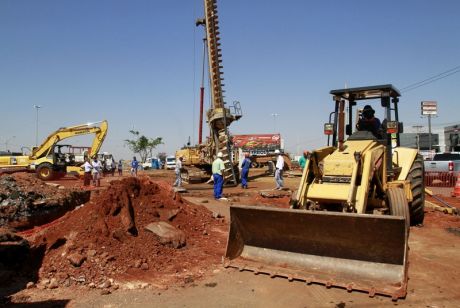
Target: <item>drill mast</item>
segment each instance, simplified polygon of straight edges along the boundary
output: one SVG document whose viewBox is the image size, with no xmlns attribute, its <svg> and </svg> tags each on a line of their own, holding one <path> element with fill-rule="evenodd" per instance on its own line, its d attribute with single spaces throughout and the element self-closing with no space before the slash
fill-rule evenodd
<svg viewBox="0 0 460 308">
<path fill-rule="evenodd" d="M 223 153 L 223 158 L 226 168 L 224 174 L 224 180 L 228 183 L 230 182 L 237 183 L 237 179 L 233 165 L 232 156 L 232 145 L 228 127 L 233 121 L 238 120 L 242 116 L 239 102 L 235 102 L 232 106 L 227 107 L 224 99 L 222 63 L 222 58 L 218 17 L 217 6 L 216 0 L 204 0 L 204 8 L 205 18 L 197 21 L 197 25 L 204 25 L 206 34 L 206 46 L 208 58 L 208 64 L 211 102 L 211 106 L 207 113 L 207 119 L 210 129 L 210 137 L 207 142 L 206 146 L 207 150 L 205 155 L 211 163 L 219 151 Z"/>
</svg>

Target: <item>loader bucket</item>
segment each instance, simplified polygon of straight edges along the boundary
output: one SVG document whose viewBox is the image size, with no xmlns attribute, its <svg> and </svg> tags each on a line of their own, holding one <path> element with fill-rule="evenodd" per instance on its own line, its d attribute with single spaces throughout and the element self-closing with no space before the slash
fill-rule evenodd
<svg viewBox="0 0 460 308">
<path fill-rule="evenodd" d="M 267 274 L 273 277 L 285 277 L 289 279 L 321 284 L 346 288 L 348 291 L 357 290 L 368 292 L 370 297 L 376 294 L 391 296 L 394 300 L 405 297 L 407 286 L 407 268 L 408 234 L 409 230 L 403 217 L 365 214 L 359 214 L 282 209 L 253 206 L 230 206 L 231 224 L 224 263 L 224 267 L 233 267 L 238 269 L 252 271 L 256 274 Z"/>
</svg>

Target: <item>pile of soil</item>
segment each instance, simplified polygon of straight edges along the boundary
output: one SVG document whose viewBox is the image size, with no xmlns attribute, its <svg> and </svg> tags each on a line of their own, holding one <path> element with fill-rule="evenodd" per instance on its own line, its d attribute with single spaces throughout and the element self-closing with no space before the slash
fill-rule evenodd
<svg viewBox="0 0 460 308">
<path fill-rule="evenodd" d="M 11 175 L 4 175 L 0 176 L 0 226 L 8 226 L 17 229 L 24 229 L 49 222 L 89 200 L 90 196 L 89 192 L 65 188 L 58 185 L 48 184 L 36 178 L 35 174 L 25 173 L 16 173 Z"/>
<path fill-rule="evenodd" d="M 45 285 L 54 282 L 54 287 L 60 286 L 83 285 L 90 287 L 109 288 L 115 284 L 137 281 L 147 282 L 156 286 L 190 283 L 212 269 L 212 265 L 219 264 L 224 253 L 226 241 L 227 225 L 221 218 L 213 218 L 212 213 L 203 207 L 187 204 L 180 199 L 180 195 L 174 193 L 169 184 L 153 181 L 147 177 L 139 178 L 131 177 L 111 182 L 110 187 L 96 196 L 89 202 L 62 217 L 59 222 L 29 238 L 34 248 L 44 247 L 45 253 L 39 275 Z M 175 248 L 169 243 L 162 243 L 155 234 L 145 229 L 148 224 L 161 221 L 167 222 L 185 234 L 186 245 L 180 248 Z"/>
</svg>

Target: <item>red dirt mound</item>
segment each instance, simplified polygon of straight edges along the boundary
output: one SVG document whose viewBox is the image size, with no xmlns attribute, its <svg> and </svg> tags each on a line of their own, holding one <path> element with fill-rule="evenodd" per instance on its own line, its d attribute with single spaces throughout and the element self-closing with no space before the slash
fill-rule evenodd
<svg viewBox="0 0 460 308">
<path fill-rule="evenodd" d="M 60 285 L 68 286 L 74 284 L 99 285 L 112 278 L 118 281 L 143 281 L 158 285 L 179 284 L 192 282 L 195 278 L 199 277 L 214 264 L 219 264 L 224 253 L 227 227 L 222 219 L 216 220 L 207 209 L 182 202 L 179 194 L 175 195 L 170 186 L 161 182 L 154 182 L 147 178 L 126 178 L 119 181 L 113 181 L 108 189 L 83 206 L 67 214 L 56 224 L 36 235 L 30 240 L 35 247 L 46 245 L 46 250 L 42 266 L 39 273 L 41 279 L 53 280 Z M 144 229 L 151 222 L 166 221 L 184 233 L 187 242 L 184 247 L 177 249 L 167 244 L 162 244 L 156 235 Z"/>
</svg>

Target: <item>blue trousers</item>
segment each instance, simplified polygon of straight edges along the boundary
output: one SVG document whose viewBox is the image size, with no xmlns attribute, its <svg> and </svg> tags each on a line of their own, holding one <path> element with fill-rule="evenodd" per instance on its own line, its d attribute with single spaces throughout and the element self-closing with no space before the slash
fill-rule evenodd
<svg viewBox="0 0 460 308">
<path fill-rule="evenodd" d="M 213 174 L 214 186 L 214 196 L 216 199 L 220 199 L 222 197 L 223 187 L 223 176 L 219 174 Z"/>
<path fill-rule="evenodd" d="M 181 180 L 181 175 L 180 171 L 175 171 L 176 176 L 176 180 L 175 181 L 174 186 L 181 187 L 182 179 Z"/>
<path fill-rule="evenodd" d="M 283 187 L 283 171 L 279 169 L 276 169 L 275 173 L 275 177 L 276 187 L 278 189 Z"/>
<path fill-rule="evenodd" d="M 241 174 L 241 184 L 243 188 L 247 188 L 248 178 L 249 169 L 242 169 Z"/>
</svg>

